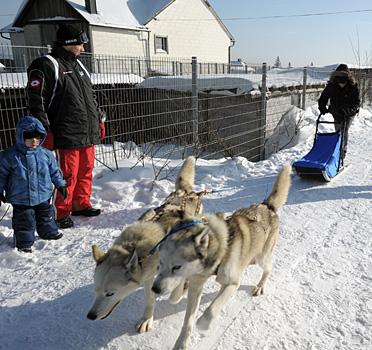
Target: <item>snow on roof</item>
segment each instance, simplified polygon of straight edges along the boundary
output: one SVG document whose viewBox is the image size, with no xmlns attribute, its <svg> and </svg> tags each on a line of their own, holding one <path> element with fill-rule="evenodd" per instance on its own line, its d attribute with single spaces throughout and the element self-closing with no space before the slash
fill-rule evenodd
<svg viewBox="0 0 372 350">
<path fill-rule="evenodd" d="M 156 14 L 174 0 L 150 0 L 152 1 L 144 0 L 96 0 L 97 4 L 97 14 L 90 14 L 85 7 L 85 0 L 73 0 L 75 1 L 68 0 L 67 2 L 79 12 L 90 24 L 104 26 L 110 26 L 130 28 L 141 28 Z"/>
<path fill-rule="evenodd" d="M 98 14 L 92 14 L 87 11 L 85 7 L 85 0 L 66 0 L 66 2 L 82 15 L 90 24 L 102 26 L 112 26 L 122 28 L 142 28 L 151 18 L 174 0 L 96 0 Z M 29 0 L 24 0 L 20 6 L 15 18 L 17 18 L 22 12 L 28 1 Z"/>
<path fill-rule="evenodd" d="M 22 29 L 24 28 L 14 27 L 12 25 L 12 24 L 10 24 L 0 29 L 0 33 L 17 33 L 25 31 Z"/>
</svg>

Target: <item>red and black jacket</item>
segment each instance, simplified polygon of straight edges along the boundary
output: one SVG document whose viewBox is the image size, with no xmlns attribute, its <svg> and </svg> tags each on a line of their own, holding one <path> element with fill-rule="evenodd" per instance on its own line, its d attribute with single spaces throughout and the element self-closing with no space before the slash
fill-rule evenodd
<svg viewBox="0 0 372 350">
<path fill-rule="evenodd" d="M 54 135 L 54 148 L 69 149 L 99 144 L 100 140 L 99 118 L 98 109 L 89 74 L 73 55 L 65 50 L 61 47 L 55 46 L 52 51 L 51 56 L 55 59 L 58 64 L 58 71 L 56 76 L 56 67 L 52 61 L 47 57 L 41 57 L 33 61 L 28 69 L 28 82 L 27 87 L 29 113 L 40 120 L 46 129 L 51 131 Z"/>
</svg>

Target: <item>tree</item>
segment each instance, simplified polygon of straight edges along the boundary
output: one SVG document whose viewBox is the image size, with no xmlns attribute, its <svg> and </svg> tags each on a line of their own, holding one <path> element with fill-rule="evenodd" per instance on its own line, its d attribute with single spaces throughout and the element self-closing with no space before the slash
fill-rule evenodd
<svg viewBox="0 0 372 350">
<path fill-rule="evenodd" d="M 288 64 L 288 69 L 292 68 L 290 61 Z"/>
<path fill-rule="evenodd" d="M 276 68 L 280 68 L 282 67 L 281 62 L 279 57 L 278 55 L 275 61 L 274 66 Z"/>
<path fill-rule="evenodd" d="M 311 62 L 310 65 L 312 68 L 314 66 L 313 62 Z"/>
</svg>

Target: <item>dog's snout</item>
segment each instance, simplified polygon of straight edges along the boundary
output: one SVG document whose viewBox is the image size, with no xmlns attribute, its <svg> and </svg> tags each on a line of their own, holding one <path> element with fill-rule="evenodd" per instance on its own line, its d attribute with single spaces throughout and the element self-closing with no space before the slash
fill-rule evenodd
<svg viewBox="0 0 372 350">
<path fill-rule="evenodd" d="M 161 293 L 161 289 L 156 285 L 154 284 L 152 287 L 152 291 L 157 294 L 160 294 Z"/>
<path fill-rule="evenodd" d="M 91 320 L 96 320 L 97 316 L 95 313 L 90 311 L 87 315 L 87 318 Z"/>
</svg>

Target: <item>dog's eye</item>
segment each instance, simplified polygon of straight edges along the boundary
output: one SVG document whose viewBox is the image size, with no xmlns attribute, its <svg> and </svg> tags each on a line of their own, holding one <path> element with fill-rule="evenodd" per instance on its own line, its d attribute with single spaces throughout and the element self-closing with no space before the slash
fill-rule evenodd
<svg viewBox="0 0 372 350">
<path fill-rule="evenodd" d="M 112 292 L 108 292 L 104 295 L 107 297 L 110 297 L 114 295 L 114 293 Z"/>
<path fill-rule="evenodd" d="M 175 271 L 180 269 L 182 267 L 180 266 L 174 266 L 172 269 L 172 273 L 176 272 Z"/>
</svg>

